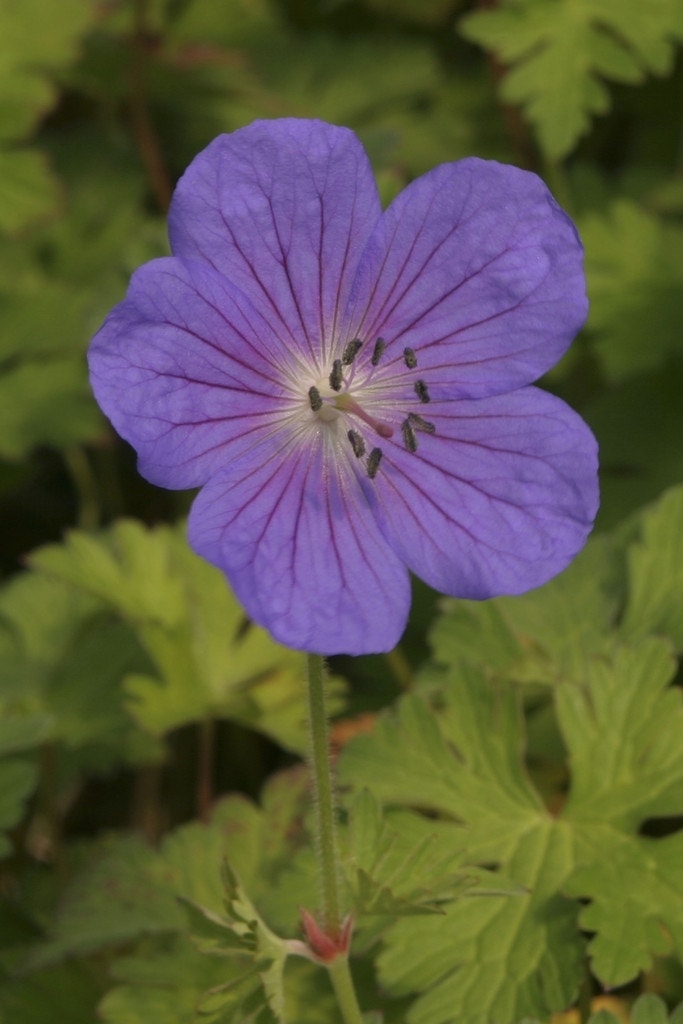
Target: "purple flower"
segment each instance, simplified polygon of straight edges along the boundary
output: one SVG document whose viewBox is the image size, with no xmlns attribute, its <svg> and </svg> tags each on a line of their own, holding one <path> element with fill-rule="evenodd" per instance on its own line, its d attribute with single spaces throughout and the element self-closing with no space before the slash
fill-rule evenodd
<svg viewBox="0 0 683 1024">
<path fill-rule="evenodd" d="M 409 569 L 442 593 L 476 599 L 527 591 L 561 571 L 586 541 L 598 504 L 596 441 L 581 419 L 559 399 L 529 385 L 559 360 L 586 317 L 582 249 L 574 227 L 537 176 L 516 168 L 472 158 L 440 166 L 408 186 L 383 214 L 367 156 L 353 132 L 316 121 L 285 119 L 259 122 L 213 141 L 192 163 L 177 186 L 170 214 L 171 258 L 154 260 L 136 271 L 125 299 L 113 310 L 91 344 L 90 365 L 95 397 L 119 433 L 137 449 L 141 474 L 165 488 L 201 488 L 190 513 L 189 538 L 194 550 L 222 569 L 250 616 L 284 644 L 322 654 L 379 652 L 392 648 L 405 627 L 410 601 Z"/>
</svg>

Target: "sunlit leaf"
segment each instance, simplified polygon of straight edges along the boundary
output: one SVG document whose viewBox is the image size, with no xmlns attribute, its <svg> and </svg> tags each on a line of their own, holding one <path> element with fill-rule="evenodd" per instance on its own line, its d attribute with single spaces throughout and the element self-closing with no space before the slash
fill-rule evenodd
<svg viewBox="0 0 683 1024">
<path fill-rule="evenodd" d="M 676 951 L 680 959 L 683 952 L 683 833 L 655 840 L 642 837 L 626 837 L 594 823 L 580 835 L 578 869 L 567 884 L 567 892 L 592 901 L 580 913 L 581 926 L 594 935 L 588 946 L 593 970 L 605 986 L 614 987 L 627 983 L 652 965 L 653 957 Z"/>
<path fill-rule="evenodd" d="M 655 506 L 645 512 L 641 519 L 640 538 L 630 547 L 628 559 L 630 584 L 622 631 L 626 637 L 640 638 L 651 633 L 662 633 L 673 640 L 679 650 L 683 649 L 683 603 L 680 596 L 683 591 L 683 532 L 680 525 L 683 520 L 683 487 L 668 491 Z"/>
<path fill-rule="evenodd" d="M 216 716 L 232 717 L 265 732 L 292 749 L 303 749 L 305 742 L 302 657 L 276 644 L 265 631 L 247 622 L 241 608 L 228 587 L 224 575 L 191 552 L 180 530 L 162 526 L 150 531 L 137 522 L 123 520 L 114 525 L 109 534 L 98 536 L 72 532 L 64 545 L 47 547 L 30 556 L 33 566 L 97 598 L 130 624 L 154 665 L 157 675 L 133 673 L 124 680 L 131 712 L 142 727 L 158 737 L 179 725 Z"/>
<path fill-rule="evenodd" d="M 671 71 L 675 52 L 674 37 L 681 38 L 682 28 L 676 0 L 656 0 L 644 6 L 639 0 L 582 0 L 508 0 L 494 9 L 475 12 L 460 21 L 460 30 L 465 37 L 493 51 L 510 69 L 503 81 L 501 95 L 508 102 L 522 105 L 537 134 L 542 149 L 552 160 L 565 156 L 587 130 L 593 115 L 605 113 L 610 107 L 610 95 L 604 81 L 639 84 L 648 73 L 662 75 Z"/>
</svg>

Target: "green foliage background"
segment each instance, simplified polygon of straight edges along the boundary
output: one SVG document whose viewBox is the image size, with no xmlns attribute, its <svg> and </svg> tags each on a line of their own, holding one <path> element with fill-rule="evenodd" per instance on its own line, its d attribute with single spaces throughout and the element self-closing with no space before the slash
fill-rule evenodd
<svg viewBox="0 0 683 1024">
<path fill-rule="evenodd" d="M 188 551 L 182 524 L 191 496 L 160 493 L 137 478 L 131 453 L 109 430 L 90 395 L 83 356 L 89 339 L 139 263 L 167 251 L 164 215 L 175 179 L 210 138 L 260 117 L 314 116 L 355 128 L 369 151 L 385 201 L 436 163 L 474 154 L 527 166 L 542 175 L 577 222 L 585 245 L 591 313 L 583 335 L 544 383 L 580 410 L 600 439 L 603 499 L 596 534 L 568 572 L 535 593 L 478 604 L 440 599 L 416 583 L 412 620 L 401 647 L 386 658 L 338 659 L 331 665 L 347 895 L 357 917 L 352 966 L 368 1021 L 390 1024 L 619 1024 L 683 1024 L 683 975 L 683 423 L 683 0 L 16 0 L 0 0 L 0 921 L 0 1021 L 4 1024 L 246 1024 L 338 1024 L 325 972 L 293 954 L 300 905 L 315 909 L 318 896 L 310 841 L 301 660 L 245 620 L 222 576 Z"/>
</svg>

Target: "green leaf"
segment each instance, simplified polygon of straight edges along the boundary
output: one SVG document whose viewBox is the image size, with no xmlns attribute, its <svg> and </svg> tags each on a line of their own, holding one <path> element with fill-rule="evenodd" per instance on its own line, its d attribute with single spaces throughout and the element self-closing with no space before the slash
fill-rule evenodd
<svg viewBox="0 0 683 1024">
<path fill-rule="evenodd" d="M 339 768 L 342 783 L 364 785 L 370 780 L 373 794 L 387 804 L 425 810 L 465 826 L 452 832 L 452 854 L 460 869 L 495 864 L 503 872 L 498 896 L 478 896 L 476 887 L 466 897 L 443 904 L 444 915 L 411 918 L 386 928 L 379 964 L 381 982 L 395 996 L 421 992 L 407 1017 L 412 1024 L 440 1024 L 461 1019 L 477 1024 L 494 1019 L 516 1020 L 524 1014 L 545 1013 L 565 1007 L 571 1001 L 580 979 L 582 944 L 575 925 L 576 908 L 562 896 L 562 887 L 574 868 L 572 830 L 564 823 L 551 820 L 525 776 L 519 698 L 513 689 L 496 685 L 478 669 L 465 665 L 452 672 L 439 695 L 441 706 L 436 715 L 419 696 L 405 697 L 393 713 L 379 720 L 374 736 L 354 739 L 343 752 Z M 496 871 L 485 880 L 494 888 Z"/>
<path fill-rule="evenodd" d="M 354 899 L 355 912 L 362 925 L 364 916 L 385 916 L 389 918 L 425 914 L 442 913 L 442 903 L 477 887 L 482 876 L 474 870 L 459 871 L 461 829 L 449 822 L 431 821 L 410 812 L 383 812 L 370 790 L 360 790 L 350 809 L 350 832 L 347 874 Z"/>
<path fill-rule="evenodd" d="M 66 958 L 120 945 L 146 935 L 173 933 L 182 929 L 183 918 L 172 888 L 161 872 L 157 855 L 138 838 L 111 835 L 96 842 L 83 854 L 83 862 L 62 893 L 47 941 L 34 948 L 27 957 L 24 968 L 31 971 L 55 964 Z"/>
<path fill-rule="evenodd" d="M 506 868 L 514 877 L 525 879 L 529 894 L 460 899 L 448 906 L 444 917 L 406 919 L 391 927 L 385 937 L 385 947 L 378 959 L 380 980 L 395 996 L 413 991 L 419 993 L 408 1014 L 409 1024 L 444 1024 L 461 1020 L 476 1023 L 494 1020 L 516 1020 L 528 1013 L 549 1013 L 551 1009 L 568 1006 L 576 992 L 582 969 L 582 945 L 576 931 L 576 909 L 559 893 L 574 864 L 568 832 L 549 821 L 538 821 L 520 840 Z"/>
<path fill-rule="evenodd" d="M 619 559 L 613 543 L 604 537 L 594 537 L 566 570 L 547 584 L 519 597 L 497 599 L 486 602 L 447 600 L 442 602 L 443 613 L 436 621 L 429 637 L 436 662 L 452 666 L 466 662 L 484 666 L 488 673 L 520 681 L 547 684 L 567 678 L 581 678 L 592 655 L 602 651 L 611 644 L 610 636 L 619 607 L 622 586 Z"/>
<path fill-rule="evenodd" d="M 669 640 L 651 635 L 625 645 L 630 623 L 620 620 L 635 562 L 645 570 L 672 576 L 654 602 L 658 614 L 641 618 L 660 632 L 663 608 L 679 604 L 677 537 L 671 524 L 681 522 L 679 496 L 666 495 L 659 506 L 614 535 L 594 542 L 568 574 L 534 594 L 491 602 L 488 608 L 445 601 L 433 632 L 438 670 L 431 666 L 418 681 L 419 693 L 400 700 L 393 712 L 380 718 L 372 735 L 355 738 L 343 752 L 339 767 L 341 781 L 350 788 L 368 786 L 377 801 L 408 814 L 427 814 L 424 824 L 452 825 L 452 862 L 458 870 L 485 866 L 503 881 L 498 898 L 479 897 L 476 888 L 439 903 L 444 916 L 401 920 L 378 931 L 380 980 L 394 997 L 417 995 L 406 1018 L 412 1024 L 448 1024 L 452 1021 L 516 1020 L 524 1014 L 542 1019 L 570 1003 L 580 979 L 583 943 L 579 927 L 593 933 L 594 970 L 610 988 L 630 980 L 659 954 L 681 951 L 680 873 L 682 832 L 661 840 L 644 840 L 636 834 L 645 819 L 683 815 L 683 703 L 679 689 L 670 685 L 677 668 Z M 570 787 L 552 818 L 525 774 L 524 693 L 544 677 L 568 755 Z M 365 856 L 378 847 L 390 849 L 382 817 L 369 797 L 360 797 L 360 834 L 355 846 Z M 375 884 L 360 890 L 367 899 L 397 897 L 392 859 L 387 855 L 366 871 Z M 649 540 L 664 533 L 661 565 L 653 548 L 640 552 L 647 526 Z M 568 896 L 595 901 L 582 911 Z"/>
<path fill-rule="evenodd" d="M 299 824 L 309 794 L 303 774 L 297 770 L 275 777 L 264 790 L 262 809 L 239 795 L 218 802 L 208 824 L 190 823 L 169 833 L 156 851 L 134 837 L 111 836 L 85 847 L 73 861 L 70 878 L 62 894 L 46 941 L 34 947 L 23 962 L 23 970 L 33 973 L 67 958 L 97 952 L 113 962 L 112 972 L 120 983 L 103 999 L 99 1013 L 109 1024 L 168 1024 L 194 1024 L 198 1020 L 236 1024 L 252 1020 L 261 1024 L 283 1020 L 285 1000 L 306 999 L 305 992 L 285 994 L 283 967 L 288 946 L 276 936 L 255 905 L 253 894 L 281 918 L 290 932 L 297 930 L 298 901 L 315 901 L 318 892 L 314 875 L 294 893 L 283 892 L 283 879 L 308 841 Z M 290 1019 L 318 1021 L 318 1017 L 301 1012 Z M 231 863 L 222 879 L 220 867 L 229 854 Z M 116 957 L 116 949 L 125 945 L 127 955 Z"/>
<path fill-rule="evenodd" d="M 582 411 L 600 441 L 602 503 L 598 523 L 604 528 L 612 527 L 647 503 L 655 500 L 664 489 L 680 482 L 683 477 L 683 446 L 672 443 L 672 439 L 683 435 L 683 404 L 680 399 L 683 388 L 683 364 L 679 361 L 667 365 L 666 369 L 632 378 L 604 393 Z"/>
<path fill-rule="evenodd" d="M 593 901 L 581 911 L 580 920 L 582 928 L 595 933 L 589 944 L 593 971 L 604 985 L 614 987 L 630 982 L 642 971 L 650 969 L 654 956 L 676 951 L 679 959 L 683 954 L 683 832 L 656 840 L 640 837 L 627 837 L 594 823 L 580 835 L 577 846 L 577 870 L 565 886 L 567 893 Z"/>
<path fill-rule="evenodd" d="M 49 169 L 43 154 L 33 149 L 0 149 L 0 232 L 13 234 L 30 224 L 55 213 L 59 199 L 58 184 Z"/>
<path fill-rule="evenodd" d="M 242 971 L 241 984 L 251 975 L 253 983 L 249 987 L 249 999 L 254 1011 L 275 1022 L 283 1022 L 285 1001 L 284 984 L 284 968 L 287 952 L 285 941 L 277 937 L 264 923 L 229 863 L 225 861 L 223 865 L 223 881 L 225 889 L 225 913 L 220 915 L 192 901 L 183 901 L 190 917 L 192 936 L 202 951 L 218 953 L 234 949 L 242 950 L 250 955 L 250 965 Z M 205 1013 L 210 1009 L 214 1017 L 223 1015 L 226 1008 L 234 1009 L 235 984 L 229 984 L 211 993 L 202 1006 Z"/>
<path fill-rule="evenodd" d="M 277 14 L 277 6 L 265 0 L 226 0 L 222 10 L 222 16 L 217 20 L 215 6 L 211 0 L 194 0 L 184 6 L 168 25 L 169 40 L 176 45 L 185 47 L 198 46 L 211 40 L 215 46 L 230 47 L 243 47 L 258 41 L 266 35 L 274 39 L 283 28 Z"/>
<path fill-rule="evenodd" d="M 30 556 L 31 565 L 99 599 L 131 625 L 154 665 L 157 675 L 131 673 L 124 682 L 132 715 L 150 733 L 158 737 L 181 724 L 217 716 L 231 717 L 266 733 L 290 749 L 303 750 L 306 742 L 301 656 L 276 644 L 265 631 L 247 622 L 222 573 L 191 552 L 179 528 L 160 527 L 150 530 L 130 520 L 119 521 L 106 535 L 94 536 L 73 531 L 64 545 L 46 547 Z"/>
<path fill-rule="evenodd" d="M 666 641 L 651 636 L 633 648 L 625 647 L 617 651 L 613 659 L 597 659 L 589 666 L 582 684 L 568 683 L 559 688 L 556 697 L 559 722 L 569 751 L 573 778 L 565 814 L 573 820 L 610 822 L 627 831 L 633 831 L 646 817 L 683 815 L 683 700 L 679 689 L 668 687 L 677 669 L 670 646 Z"/>
<path fill-rule="evenodd" d="M 74 58 L 79 39 L 97 18 L 96 4 L 82 0 L 66 0 L 58 5 L 46 5 L 39 0 L 24 0 L 20 3 L 3 0 L 0 6 L 0 144 L 0 232 L 14 232 L 35 220 L 53 212 L 58 202 L 57 183 L 45 164 L 44 157 L 36 151 L 2 146 L 8 140 L 12 144 L 29 133 L 37 120 L 52 106 L 57 93 L 47 76 L 65 66 Z"/>
<path fill-rule="evenodd" d="M 638 639 L 652 633 L 663 634 L 673 640 L 679 650 L 683 650 L 683 606 L 680 599 L 683 588 L 683 539 L 681 528 L 683 517 L 683 488 L 678 487 L 669 491 L 652 507 L 644 512 L 640 521 L 639 538 L 628 551 L 629 593 L 621 631 L 628 638 Z"/>
<path fill-rule="evenodd" d="M 593 213 L 580 220 L 579 225 L 586 252 L 586 270 L 591 304 L 589 328 L 595 338 L 593 348 L 608 378 L 615 381 L 656 368 L 672 355 L 681 352 L 680 322 L 683 317 L 683 231 L 627 199 L 615 200 L 605 213 Z"/>
<path fill-rule="evenodd" d="M 496 9 L 472 13 L 460 21 L 460 30 L 465 37 L 494 52 L 510 68 L 502 83 L 501 95 L 508 103 L 521 104 L 535 129 L 542 149 L 550 159 L 565 157 L 589 126 L 592 115 L 605 113 L 610 108 L 610 97 L 604 81 L 640 83 L 648 73 L 665 75 L 672 69 L 675 50 L 674 37 L 681 37 L 682 28 L 675 0 L 656 0 L 644 6 L 639 0 L 622 0 L 617 4 L 609 0 L 508 0 Z"/>
<path fill-rule="evenodd" d="M 118 983 L 104 998 L 98 1008 L 98 1018 L 110 1024 L 197 1024 L 198 1005 L 204 992 L 221 985 L 231 976 L 237 983 L 245 964 L 237 959 L 232 965 L 223 958 L 205 956 L 194 948 L 187 937 L 182 937 L 166 943 L 164 948 L 154 949 L 146 954 L 120 958 L 112 971 Z"/>
<path fill-rule="evenodd" d="M 46 368 L 45 362 L 27 362 L 5 373 L 0 378 L 0 456 L 9 459 L 21 458 L 37 445 L 49 442 L 58 447 L 66 447 L 92 438 L 101 429 L 101 419 L 92 401 L 84 367 L 71 358 L 54 358 Z"/>
<path fill-rule="evenodd" d="M 0 857 L 4 857 L 11 853 L 12 847 L 8 839 L 2 834 L 16 825 L 20 821 L 24 811 L 24 805 L 35 789 L 38 776 L 37 766 L 32 762 L 16 758 L 0 761 Z"/>
<path fill-rule="evenodd" d="M 20 573 L 0 591 L 0 750 L 6 734 L 9 747 L 29 749 L 49 740 L 69 752 L 69 767 L 62 761 L 60 774 L 53 781 L 59 788 L 73 786 L 73 773 L 89 770 L 105 771 L 123 762 L 135 763 L 158 759 L 161 748 L 141 731 L 124 708 L 124 695 L 119 684 L 122 674 L 147 662 L 128 626 L 99 616 L 97 602 L 66 585 L 33 572 Z"/>
<path fill-rule="evenodd" d="M 638 997 L 633 1005 L 631 1013 L 631 1024 L 668 1024 L 669 1018 L 668 1011 L 665 1003 L 658 995 L 647 993 Z"/>
<path fill-rule="evenodd" d="M 57 1021 L 61 1024 L 82 1024 L 96 1019 L 96 1008 L 102 989 L 92 971 L 81 963 L 70 963 L 26 977 L 13 977 L 0 984 L 0 1014 L 2 1020 L 16 1024 L 36 1024 L 43 1021 Z"/>
<path fill-rule="evenodd" d="M 47 739 L 51 737 L 54 723 L 52 716 L 44 713 L 27 714 L 21 717 L 12 715 L 0 718 L 0 756 L 4 757 L 10 754 L 38 747 Z"/>
</svg>

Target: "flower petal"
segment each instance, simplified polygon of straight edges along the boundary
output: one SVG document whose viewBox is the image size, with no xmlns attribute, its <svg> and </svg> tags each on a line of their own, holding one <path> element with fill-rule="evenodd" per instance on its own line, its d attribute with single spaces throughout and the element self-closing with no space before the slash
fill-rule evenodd
<svg viewBox="0 0 683 1024">
<path fill-rule="evenodd" d="M 359 284 L 350 317 L 363 337 L 383 337 L 387 343 L 385 361 L 399 361 L 406 346 L 416 351 L 421 374 L 426 372 L 432 398 L 482 397 L 505 392 L 534 381 L 558 361 L 585 320 L 587 304 L 582 263 L 583 250 L 572 222 L 555 202 L 541 179 L 528 171 L 470 157 L 453 164 L 442 165 L 412 183 L 394 200 L 376 229 L 359 269 Z M 364 288 L 373 266 L 380 269 L 374 290 L 367 299 Z"/>
<path fill-rule="evenodd" d="M 247 613 L 281 642 L 291 647 L 325 655 L 370 653 L 390 650 L 399 640 L 407 619 L 411 595 L 407 570 L 379 533 L 352 472 L 345 481 L 337 463 L 325 458 L 323 446 L 303 446 L 278 461 L 247 457 L 210 482 L 197 496 L 189 517 L 189 542 L 199 554 L 223 570 Z"/>
<path fill-rule="evenodd" d="M 386 444 L 378 484 L 378 518 L 387 539 L 412 571 L 440 592 L 464 598 L 481 599 L 504 594 L 519 594 L 542 584 L 563 569 L 584 544 L 598 507 L 597 444 L 582 419 L 560 400 L 531 386 L 511 394 L 481 400 L 430 404 L 429 419 L 436 426 L 435 434 L 419 433 L 418 451 L 413 455 L 395 444 Z"/>
<path fill-rule="evenodd" d="M 169 231 L 174 255 L 205 259 L 235 284 L 280 327 L 282 340 L 301 349 L 324 366 L 329 360 L 329 346 L 346 302 L 360 256 L 381 211 L 375 181 L 367 156 L 356 136 L 349 130 L 310 120 L 283 119 L 272 121 L 258 121 L 231 134 L 220 136 L 196 157 L 177 185 L 169 216 Z"/>
<path fill-rule="evenodd" d="M 118 431 L 138 451 L 140 472 L 152 482 L 172 489 L 200 486 L 229 459 L 268 436 L 287 408 L 283 384 L 288 355 L 282 351 L 271 327 L 243 296 L 207 264 L 168 258 L 149 262 L 134 274 L 125 300 L 112 311 L 91 344 L 89 355 L 91 381 L 98 403 Z"/>
</svg>

